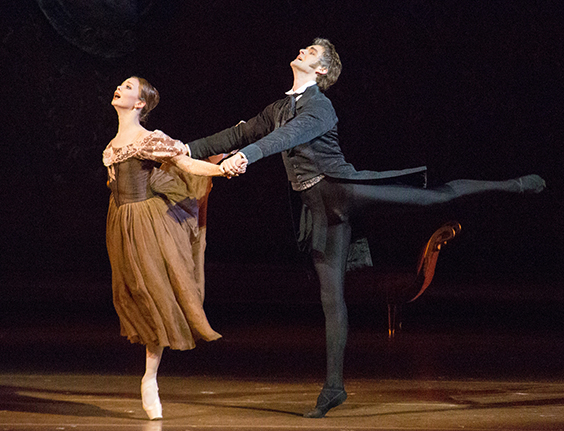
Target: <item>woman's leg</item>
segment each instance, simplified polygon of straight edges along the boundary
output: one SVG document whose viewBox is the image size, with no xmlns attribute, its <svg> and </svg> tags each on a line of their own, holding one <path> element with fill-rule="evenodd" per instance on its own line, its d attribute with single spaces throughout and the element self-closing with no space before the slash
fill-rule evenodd
<svg viewBox="0 0 564 431">
<path fill-rule="evenodd" d="M 142 379 L 141 388 L 143 407 L 147 414 L 151 420 L 158 419 L 162 419 L 162 408 L 158 394 L 157 375 L 159 365 L 162 357 L 163 347 L 152 345 L 147 345 L 146 350 L 146 370 Z"/>
</svg>

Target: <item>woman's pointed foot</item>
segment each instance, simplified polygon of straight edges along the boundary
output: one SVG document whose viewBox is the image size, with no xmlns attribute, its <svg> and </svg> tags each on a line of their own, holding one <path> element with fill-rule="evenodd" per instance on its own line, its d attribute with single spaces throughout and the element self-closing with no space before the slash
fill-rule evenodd
<svg viewBox="0 0 564 431">
<path fill-rule="evenodd" d="M 304 414 L 304 418 L 323 418 L 329 410 L 340 405 L 347 399 L 347 395 L 346 391 L 342 388 L 337 388 L 333 389 L 329 388 L 323 388 L 320 394 L 319 394 L 315 408 Z"/>
<path fill-rule="evenodd" d="M 146 381 L 142 381 L 141 387 L 141 391 L 143 408 L 147 414 L 150 420 L 157 420 L 162 419 L 162 407 L 158 393 L 158 387 L 156 379 L 151 379 Z"/>
</svg>

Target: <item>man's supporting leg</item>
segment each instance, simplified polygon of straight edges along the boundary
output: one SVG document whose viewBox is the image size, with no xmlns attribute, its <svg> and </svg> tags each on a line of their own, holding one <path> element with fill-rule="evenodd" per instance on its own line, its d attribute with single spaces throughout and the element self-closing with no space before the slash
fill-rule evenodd
<svg viewBox="0 0 564 431">
<path fill-rule="evenodd" d="M 321 293 L 321 299 L 325 317 L 326 333 L 327 372 L 325 384 L 318 398 L 316 407 L 303 416 L 310 418 L 321 418 L 332 408 L 342 404 L 347 396 L 344 390 L 343 377 L 343 370 L 344 354 L 347 337 L 348 323 L 347 310 L 344 297 L 344 287 L 346 263 L 351 234 L 351 228 L 347 221 L 328 227 L 326 248 L 324 253 L 314 252 L 313 257 L 315 268 L 319 278 Z"/>
</svg>

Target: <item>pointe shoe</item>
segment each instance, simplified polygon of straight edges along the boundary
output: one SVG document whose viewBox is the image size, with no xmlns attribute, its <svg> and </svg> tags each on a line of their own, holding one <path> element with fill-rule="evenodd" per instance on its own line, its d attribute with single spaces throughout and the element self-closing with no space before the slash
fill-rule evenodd
<svg viewBox="0 0 564 431">
<path fill-rule="evenodd" d="M 304 418 L 323 418 L 330 409 L 338 406 L 342 404 L 347 398 L 347 394 L 345 390 L 340 388 L 334 389 L 323 388 L 319 396 L 318 395 L 317 403 L 314 409 L 304 414 Z"/>
<path fill-rule="evenodd" d="M 532 175 L 528 175 L 515 179 L 518 183 L 520 188 L 519 193 L 539 193 L 543 191 L 546 187 L 546 181 L 539 176 L 535 174 L 530 174 Z"/>
<path fill-rule="evenodd" d="M 147 381 L 142 381 L 141 388 L 141 392 L 142 398 L 143 408 L 147 414 L 150 420 L 157 420 L 162 419 L 162 406 L 158 394 L 158 386 L 155 378 Z"/>
</svg>

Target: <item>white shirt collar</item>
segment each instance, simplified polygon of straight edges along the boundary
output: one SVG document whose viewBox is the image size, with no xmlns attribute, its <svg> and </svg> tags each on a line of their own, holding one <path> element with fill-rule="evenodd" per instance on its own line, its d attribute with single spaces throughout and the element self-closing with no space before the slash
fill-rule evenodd
<svg viewBox="0 0 564 431">
<path fill-rule="evenodd" d="M 309 87 L 317 84 L 315 80 L 312 80 L 307 82 L 295 91 L 291 89 L 285 93 L 287 95 L 300 94 L 300 96 L 298 96 L 297 95 L 296 100 L 300 98 L 302 93 Z"/>
</svg>

